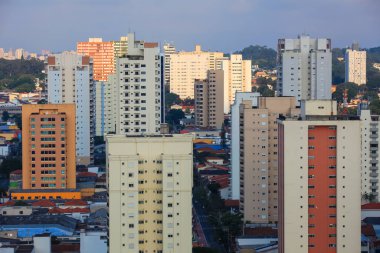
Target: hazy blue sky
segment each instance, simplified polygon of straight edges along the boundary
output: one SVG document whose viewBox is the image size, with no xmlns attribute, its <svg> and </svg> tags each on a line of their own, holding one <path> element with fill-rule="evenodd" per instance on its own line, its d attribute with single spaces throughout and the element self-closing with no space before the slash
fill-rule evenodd
<svg viewBox="0 0 380 253">
<path fill-rule="evenodd" d="M 46 48 L 55 51 L 75 49 L 77 41 L 85 41 L 90 37 L 101 37 L 105 40 L 117 39 L 131 31 L 135 31 L 137 39 L 162 42 L 167 41 L 175 42 L 177 49 L 192 49 L 196 43 L 202 44 L 203 48 L 227 52 L 231 52 L 252 44 L 266 45 L 274 48 L 279 37 L 295 37 L 300 33 L 304 32 L 317 37 L 327 37 L 332 38 L 334 47 L 343 47 L 355 40 L 360 42 L 363 47 L 369 47 L 380 46 L 380 0 L 0 0 L 0 47 L 9 48 L 16 48 L 21 47 L 31 51 L 39 51 Z"/>
</svg>

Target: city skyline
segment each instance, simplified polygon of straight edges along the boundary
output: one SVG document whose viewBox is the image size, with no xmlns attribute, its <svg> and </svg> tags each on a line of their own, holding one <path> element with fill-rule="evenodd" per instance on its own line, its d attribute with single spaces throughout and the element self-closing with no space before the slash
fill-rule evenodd
<svg viewBox="0 0 380 253">
<path fill-rule="evenodd" d="M 198 0 L 179 4 L 172 0 L 144 2 L 113 0 L 111 5 L 109 1 L 96 0 L 91 2 L 87 0 L 77 1 L 57 1 L 51 2 L 40 0 L 31 2 L 23 0 L 1 1 L 0 6 L 2 13 L 0 20 L 0 40 L 3 48 L 25 48 L 29 51 L 39 51 L 43 49 L 49 49 L 55 52 L 67 50 L 74 50 L 77 41 L 86 41 L 90 37 L 102 37 L 106 41 L 115 40 L 131 31 L 136 32 L 139 37 L 143 37 L 148 41 L 156 41 L 162 44 L 166 42 L 174 42 L 177 48 L 187 50 L 193 48 L 195 44 L 202 44 L 205 50 L 216 50 L 230 53 L 241 49 L 252 44 L 265 45 L 274 49 L 278 38 L 289 37 L 294 37 L 302 33 L 306 33 L 314 37 L 327 37 L 332 39 L 334 47 L 347 47 L 354 41 L 359 41 L 362 47 L 368 48 L 379 46 L 380 34 L 371 32 L 376 29 L 376 25 L 380 20 L 377 14 L 380 9 L 380 4 L 374 0 L 315 1 L 311 3 L 297 0 L 281 0 L 273 3 L 256 0 L 221 1 L 211 0 L 204 2 Z M 102 14 L 93 19 L 95 13 Z M 144 17 L 144 22 L 140 22 L 140 17 Z M 49 33 L 49 37 L 42 36 Z M 285 20 L 287 25 L 283 26 Z M 46 24 L 54 20 L 51 24 Z"/>
</svg>

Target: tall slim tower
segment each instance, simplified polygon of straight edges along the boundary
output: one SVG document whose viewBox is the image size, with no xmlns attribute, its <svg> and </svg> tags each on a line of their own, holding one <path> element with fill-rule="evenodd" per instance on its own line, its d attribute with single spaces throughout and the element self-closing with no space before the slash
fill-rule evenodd
<svg viewBox="0 0 380 253">
<path fill-rule="evenodd" d="M 107 177 L 109 189 L 109 253 L 125 252 L 138 253 L 143 252 L 188 253 L 192 251 L 192 167 L 192 136 L 186 135 L 138 135 L 128 136 L 122 135 L 110 135 L 106 137 L 107 143 L 107 161 L 108 173 Z"/>
<path fill-rule="evenodd" d="M 292 96 L 296 97 L 299 106 L 301 100 L 314 99 L 331 99 L 332 71 L 332 64 L 331 41 L 330 39 L 321 38 L 315 39 L 306 35 L 302 35 L 295 39 L 278 39 L 277 66 L 277 92 L 279 96 Z"/>
<path fill-rule="evenodd" d="M 48 102 L 54 104 L 76 103 L 76 150 L 77 162 L 80 164 L 90 164 L 92 156 L 95 132 L 95 89 L 92 77 L 92 60 L 87 56 L 83 56 L 68 52 L 47 57 L 46 67 L 48 90 Z"/>
<path fill-rule="evenodd" d="M 360 85 L 366 84 L 367 80 L 366 79 L 366 51 L 364 50 L 360 50 L 358 44 L 353 44 L 352 47 L 347 49 L 345 55 L 345 82 L 352 82 L 357 84 Z"/>
<path fill-rule="evenodd" d="M 230 107 L 234 101 L 236 92 L 251 92 L 251 80 L 252 76 L 251 71 L 251 60 L 243 60 L 242 55 L 238 54 L 232 54 L 229 59 L 225 59 L 221 61 L 221 68 L 224 72 L 224 113 L 230 113 Z"/>
<path fill-rule="evenodd" d="M 279 226 L 279 253 L 318 253 L 322 252 L 341 253 L 349 253 L 360 252 L 361 246 L 361 193 L 360 167 L 361 151 L 360 122 L 359 117 L 336 116 L 337 109 L 336 101 L 318 100 L 314 101 L 307 101 L 301 105 L 301 119 L 282 118 L 279 123 Z"/>
<path fill-rule="evenodd" d="M 163 47 L 164 53 L 164 77 L 165 85 L 170 85 L 170 56 L 175 53 L 176 53 L 176 49 L 174 45 L 170 43 L 165 43 Z"/>
</svg>

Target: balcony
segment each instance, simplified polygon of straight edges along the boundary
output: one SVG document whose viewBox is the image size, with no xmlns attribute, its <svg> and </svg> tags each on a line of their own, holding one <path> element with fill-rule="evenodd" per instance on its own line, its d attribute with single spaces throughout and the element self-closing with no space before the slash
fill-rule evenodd
<svg viewBox="0 0 380 253">
<path fill-rule="evenodd" d="M 371 172 L 370 175 L 370 177 L 378 177 L 378 173 L 374 172 Z"/>
</svg>

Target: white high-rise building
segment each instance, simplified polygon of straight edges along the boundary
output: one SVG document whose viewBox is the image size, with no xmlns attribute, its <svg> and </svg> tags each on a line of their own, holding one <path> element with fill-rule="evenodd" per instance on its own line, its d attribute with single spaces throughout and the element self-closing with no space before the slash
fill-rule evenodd
<svg viewBox="0 0 380 253">
<path fill-rule="evenodd" d="M 378 201 L 379 197 L 378 195 L 379 191 L 379 144 L 380 140 L 379 136 L 380 128 L 380 115 L 371 115 L 370 110 L 366 106 L 362 104 L 360 112 L 361 126 L 361 173 L 362 197 L 363 201 Z"/>
<path fill-rule="evenodd" d="M 277 94 L 280 96 L 292 96 L 296 97 L 299 106 L 301 100 L 314 99 L 331 99 L 332 71 L 331 39 L 319 38 L 315 39 L 305 35 L 301 35 L 296 39 L 279 39 L 278 43 L 277 62 Z"/>
<path fill-rule="evenodd" d="M 4 50 L 3 48 L 0 48 L 0 60 L 2 57 L 3 59 L 5 55 Z"/>
<path fill-rule="evenodd" d="M 47 83 L 48 95 L 48 103 L 58 104 L 71 103 L 76 103 L 76 151 L 78 164 L 90 164 L 92 161 L 93 138 L 95 134 L 95 89 L 92 77 L 92 59 L 88 56 L 82 56 L 72 52 L 64 52 L 60 54 L 49 56 L 46 62 Z"/>
<path fill-rule="evenodd" d="M 235 92 L 251 92 L 251 81 L 252 77 L 251 70 L 251 60 L 243 60 L 242 55 L 240 54 L 232 54 L 229 59 L 225 59 L 221 61 L 221 68 L 224 73 L 224 113 L 229 113 L 231 104 L 235 101 Z"/>
<path fill-rule="evenodd" d="M 364 50 L 360 50 L 358 44 L 354 44 L 353 43 L 352 48 L 347 49 L 345 55 L 345 82 L 352 82 L 357 84 L 360 85 L 366 84 L 367 80 L 366 79 L 366 51 Z"/>
<path fill-rule="evenodd" d="M 170 85 L 170 56 L 175 53 L 176 53 L 176 49 L 174 45 L 170 43 L 165 43 L 163 47 L 164 53 L 164 77 L 165 85 Z"/>
<path fill-rule="evenodd" d="M 190 98 L 194 98 L 194 82 L 196 79 L 201 80 L 207 78 L 207 71 L 217 69 L 218 65 L 219 59 L 223 59 L 223 52 L 212 52 L 202 51 L 200 45 L 196 45 L 195 51 L 189 52 L 182 52 L 172 53 L 170 56 L 170 92 L 174 93 L 180 96 L 181 99 Z"/>
<path fill-rule="evenodd" d="M 150 43 L 142 41 L 136 41 L 133 33 L 128 34 L 128 47 L 127 54 L 123 57 L 117 58 L 116 69 L 116 76 L 110 75 L 107 84 L 105 99 L 106 110 L 105 117 L 105 131 L 115 132 L 119 134 L 160 133 L 160 125 L 163 120 L 163 98 L 164 92 L 162 83 L 163 79 L 162 64 L 163 64 L 158 43 Z"/>
<path fill-rule="evenodd" d="M 109 197 L 109 253 L 116 253 L 125 252 L 134 253 L 146 252 L 167 253 L 192 253 L 192 191 L 193 151 L 191 135 L 139 135 L 128 136 L 122 135 L 110 135 L 106 136 L 107 148 L 107 181 Z"/>
</svg>

